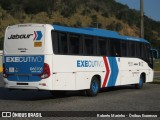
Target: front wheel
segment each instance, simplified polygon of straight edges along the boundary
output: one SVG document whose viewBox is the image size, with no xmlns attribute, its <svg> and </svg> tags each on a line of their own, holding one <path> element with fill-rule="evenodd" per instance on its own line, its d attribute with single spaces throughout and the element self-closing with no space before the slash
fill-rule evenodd
<svg viewBox="0 0 160 120">
<path fill-rule="evenodd" d="M 141 89 L 143 86 L 144 78 L 141 74 L 139 81 L 139 83 L 137 84 L 135 84 L 135 88 L 137 89 Z"/>
<path fill-rule="evenodd" d="M 97 77 L 93 77 L 91 81 L 90 88 L 91 89 L 86 90 L 87 95 L 90 96 L 95 96 L 99 93 L 100 85 L 99 79 Z"/>
</svg>

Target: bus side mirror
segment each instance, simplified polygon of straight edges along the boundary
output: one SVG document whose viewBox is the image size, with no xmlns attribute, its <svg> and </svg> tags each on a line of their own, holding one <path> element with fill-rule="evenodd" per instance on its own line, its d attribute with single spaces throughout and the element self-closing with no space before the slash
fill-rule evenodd
<svg viewBox="0 0 160 120">
<path fill-rule="evenodd" d="M 158 50 L 154 49 L 151 49 L 151 52 L 153 59 L 158 59 L 159 57 Z"/>
</svg>

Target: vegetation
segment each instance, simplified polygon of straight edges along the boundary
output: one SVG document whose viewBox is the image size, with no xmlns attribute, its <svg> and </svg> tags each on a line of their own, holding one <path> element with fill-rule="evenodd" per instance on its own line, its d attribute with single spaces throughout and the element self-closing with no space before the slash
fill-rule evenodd
<svg viewBox="0 0 160 120">
<path fill-rule="evenodd" d="M 139 30 L 140 22 L 140 16 L 139 11 L 129 9 L 128 6 L 118 3 L 114 0 L 13 0 L 0 0 L 0 48 L 2 48 L 2 41 L 4 37 L 4 33 L 7 26 L 15 24 L 26 23 L 43 23 L 58 24 L 67 26 L 82 27 L 97 27 L 105 29 L 113 30 L 118 31 L 121 35 L 137 36 L 138 38 L 140 29 Z M 160 26 L 160 22 L 158 21 L 154 21 L 146 16 L 144 17 L 145 31 L 145 39 L 151 40 L 152 44 L 156 46 L 155 47 L 160 49 L 160 32 L 159 34 Z"/>
<path fill-rule="evenodd" d="M 154 79 L 152 83 L 151 81 L 151 84 L 160 84 L 160 79 Z"/>
<path fill-rule="evenodd" d="M 156 71 L 160 71 L 160 59 L 155 59 L 154 62 L 154 70 Z"/>
</svg>

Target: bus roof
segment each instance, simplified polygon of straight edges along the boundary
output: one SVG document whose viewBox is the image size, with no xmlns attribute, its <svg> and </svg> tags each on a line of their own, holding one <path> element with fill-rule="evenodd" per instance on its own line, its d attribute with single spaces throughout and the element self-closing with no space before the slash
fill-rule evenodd
<svg viewBox="0 0 160 120">
<path fill-rule="evenodd" d="M 134 41 L 144 42 L 149 43 L 148 41 L 142 38 L 133 37 L 129 36 L 123 36 L 121 35 L 117 32 L 108 30 L 93 28 L 78 28 L 68 27 L 57 25 L 53 25 L 54 30 L 66 32 L 70 32 L 74 33 L 83 34 L 96 36 L 103 37 L 120 39 Z"/>
</svg>

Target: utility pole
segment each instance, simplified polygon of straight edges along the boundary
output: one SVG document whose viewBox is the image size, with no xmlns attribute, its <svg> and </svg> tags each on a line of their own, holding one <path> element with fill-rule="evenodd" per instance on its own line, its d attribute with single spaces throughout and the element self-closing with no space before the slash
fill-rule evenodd
<svg viewBox="0 0 160 120">
<path fill-rule="evenodd" d="M 140 12 L 141 18 L 141 22 L 140 35 L 141 38 L 144 38 L 144 6 L 143 2 L 144 4 L 143 0 L 140 0 Z"/>
<path fill-rule="evenodd" d="M 99 23 L 97 22 L 93 22 L 96 26 L 97 30 L 99 27 Z"/>
</svg>

